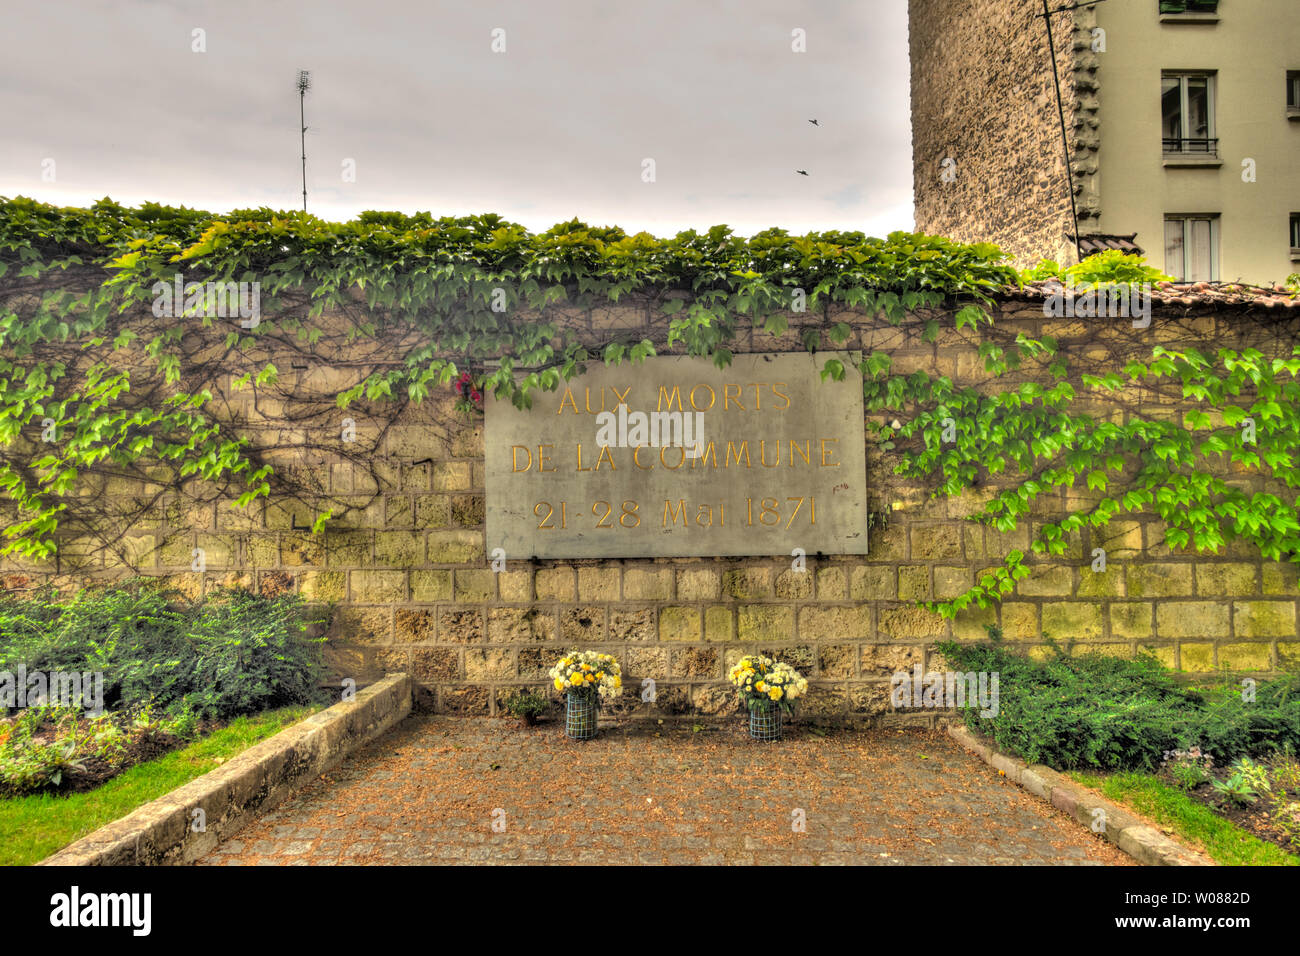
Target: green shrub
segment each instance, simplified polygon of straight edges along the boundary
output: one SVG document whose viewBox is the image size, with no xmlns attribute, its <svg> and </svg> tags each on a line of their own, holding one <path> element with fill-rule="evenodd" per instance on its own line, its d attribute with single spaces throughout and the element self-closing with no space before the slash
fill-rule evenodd
<svg viewBox="0 0 1300 956">
<path fill-rule="evenodd" d="M 516 718 L 529 719 L 535 718 L 547 712 L 551 706 L 551 701 L 545 694 L 535 691 L 528 690 L 515 692 L 504 699 L 502 703 L 507 712 Z"/>
<path fill-rule="evenodd" d="M 33 739 L 33 733 L 49 718 L 61 724 L 62 708 L 37 707 L 27 709 L 16 719 L 0 729 L 0 793 L 31 793 L 61 785 L 65 772 L 74 769 L 84 769 L 77 758 L 77 739 L 73 736 L 42 742 Z"/>
<path fill-rule="evenodd" d="M 324 621 L 310 613 L 299 595 L 266 597 L 239 590 L 219 590 L 200 602 L 189 602 L 157 581 L 143 579 L 109 587 L 83 590 L 66 602 L 49 590 L 28 598 L 0 597 L 0 669 L 12 672 L 24 664 L 28 671 L 103 671 L 105 707 L 115 710 L 151 705 L 181 721 L 182 729 L 190 729 L 199 718 L 223 719 L 276 707 L 313 702 L 318 694 L 323 638 L 311 636 Z"/>
<path fill-rule="evenodd" d="M 1227 685 L 1203 691 L 1181 687 L 1158 661 L 1148 656 L 1130 660 L 1101 656 L 1071 658 L 1059 653 L 1052 659 L 1036 663 L 997 644 L 965 645 L 949 642 L 938 645 L 945 658 L 963 670 L 999 673 L 999 709 L 994 717 L 979 717 L 979 706 L 968 706 L 963 714 L 969 726 L 992 737 L 999 747 L 1030 761 L 1064 769 L 1157 770 L 1168 751 L 1197 747 L 1221 766 L 1240 758 L 1300 747 L 1300 673 L 1258 683 L 1254 701 L 1244 701 L 1239 687 Z"/>
<path fill-rule="evenodd" d="M 1138 255 L 1127 255 L 1118 250 L 1109 250 L 1083 258 L 1081 262 L 1064 269 L 1054 261 L 1044 260 L 1031 269 L 1019 273 L 1023 281 L 1035 281 L 1055 278 L 1064 281 L 1068 278 L 1073 280 L 1076 286 L 1083 288 L 1115 284 L 1130 286 L 1174 280 L 1174 277 L 1146 264 L 1146 259 Z"/>
<path fill-rule="evenodd" d="M 1212 781 L 1213 788 L 1238 806 L 1245 806 L 1255 803 L 1258 798 L 1258 794 L 1249 780 L 1240 772 L 1231 774 L 1225 781 L 1216 779 Z"/>
</svg>

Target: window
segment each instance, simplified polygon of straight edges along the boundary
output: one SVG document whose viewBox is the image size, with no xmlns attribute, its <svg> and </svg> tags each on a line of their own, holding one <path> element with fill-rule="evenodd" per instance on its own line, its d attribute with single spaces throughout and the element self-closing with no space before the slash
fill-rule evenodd
<svg viewBox="0 0 1300 956">
<path fill-rule="evenodd" d="M 1287 107 L 1288 115 L 1293 118 L 1300 117 L 1300 71 L 1287 71 Z"/>
<path fill-rule="evenodd" d="M 1158 0 L 1161 13 L 1211 12 L 1217 12 L 1218 0 Z"/>
<path fill-rule="evenodd" d="M 1163 73 L 1162 78 L 1162 132 L 1164 153 L 1176 155 L 1192 154 L 1212 157 L 1217 155 L 1214 119 L 1214 76 L 1207 73 Z"/>
<path fill-rule="evenodd" d="M 1290 217 L 1290 251 L 1292 259 L 1300 259 L 1300 213 L 1292 213 Z"/>
<path fill-rule="evenodd" d="M 1157 0 L 1159 13 L 1163 22 L 1217 22 L 1218 18 L 1217 14 L 1218 0 Z"/>
<path fill-rule="evenodd" d="M 1218 242 L 1218 216 L 1213 214 L 1167 216 L 1165 220 L 1165 271 L 1181 281 L 1217 281 L 1219 265 Z"/>
</svg>

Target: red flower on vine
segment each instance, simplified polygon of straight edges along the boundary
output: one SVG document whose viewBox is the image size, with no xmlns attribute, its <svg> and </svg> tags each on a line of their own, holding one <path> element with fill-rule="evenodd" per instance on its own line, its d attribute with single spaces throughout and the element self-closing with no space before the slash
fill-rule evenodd
<svg viewBox="0 0 1300 956">
<path fill-rule="evenodd" d="M 455 387 L 463 401 L 476 407 L 481 407 L 483 399 L 481 391 L 476 387 L 473 377 L 470 372 L 463 372 L 457 381 Z"/>
</svg>

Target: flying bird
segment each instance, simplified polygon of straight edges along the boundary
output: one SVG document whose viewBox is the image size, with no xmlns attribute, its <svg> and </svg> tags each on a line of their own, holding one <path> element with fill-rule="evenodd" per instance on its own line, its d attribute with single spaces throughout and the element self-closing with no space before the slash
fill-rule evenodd
<svg viewBox="0 0 1300 956">
<path fill-rule="evenodd" d="M 815 126 L 819 126 L 820 125 L 818 120 L 814 118 L 815 119 L 809 119 L 808 122 L 813 125 Z"/>
<path fill-rule="evenodd" d="M 809 173 L 805 170 L 800 169 L 796 170 L 797 174 L 804 176 L 809 176 Z"/>
</svg>

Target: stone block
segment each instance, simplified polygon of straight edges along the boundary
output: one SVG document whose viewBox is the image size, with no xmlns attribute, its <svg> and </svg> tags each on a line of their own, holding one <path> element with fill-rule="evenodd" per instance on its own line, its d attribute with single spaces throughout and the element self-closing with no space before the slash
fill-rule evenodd
<svg viewBox="0 0 1300 956">
<path fill-rule="evenodd" d="M 866 639 L 872 637 L 871 607 L 867 605 L 851 606 L 803 606 L 798 613 L 799 634 L 802 639 L 814 641 L 856 639 Z"/>
<path fill-rule="evenodd" d="M 738 638 L 743 641 L 787 641 L 793 638 L 795 634 L 794 608 L 780 605 L 746 605 L 738 608 Z"/>
<path fill-rule="evenodd" d="M 411 600 L 418 602 L 429 602 L 450 600 L 452 596 L 452 578 L 453 572 L 449 570 L 415 570 L 410 572 Z"/>
<path fill-rule="evenodd" d="M 777 598 L 785 600 L 800 600 L 812 598 L 814 589 L 814 573 L 806 568 L 800 572 L 790 567 L 777 574 L 775 582 L 775 593 Z"/>
<path fill-rule="evenodd" d="M 962 557 L 962 527 L 956 523 L 944 525 L 913 527 L 910 532 L 911 548 L 911 559 L 917 561 L 953 559 Z"/>
<path fill-rule="evenodd" d="M 763 567 L 752 567 L 725 571 L 722 576 L 722 593 L 728 596 L 739 599 L 750 599 L 770 597 L 774 594 L 772 569 Z"/>
<path fill-rule="evenodd" d="M 540 568 L 535 575 L 535 585 L 536 601 L 574 601 L 577 595 L 574 570 L 569 567 Z"/>
<path fill-rule="evenodd" d="M 1036 639 L 1040 636 L 1039 609 L 1038 604 L 1019 602 L 1004 602 L 1000 607 L 1002 635 L 1007 639 Z"/>
<path fill-rule="evenodd" d="M 485 569 L 464 570 L 460 568 L 454 572 L 454 600 L 459 603 L 472 603 L 496 600 L 496 576 L 492 571 Z"/>
<path fill-rule="evenodd" d="M 628 568 L 623 574 L 623 598 L 630 601 L 637 600 L 671 600 L 673 596 L 674 576 L 673 570 L 669 568 Z"/>
<path fill-rule="evenodd" d="M 1195 570 L 1197 595 L 1208 597 L 1247 597 L 1258 593 L 1256 580 L 1258 569 L 1257 565 L 1243 562 L 1224 562 L 1206 563 L 1197 563 Z"/>
<path fill-rule="evenodd" d="M 823 601 L 843 601 L 848 599 L 848 578 L 845 567 L 840 566 L 817 568 L 816 575 L 816 591 L 817 599 Z"/>
<path fill-rule="evenodd" d="M 1295 605 L 1294 601 L 1235 601 L 1233 605 L 1233 618 L 1234 630 L 1237 637 L 1293 637 L 1297 635 Z"/>
<path fill-rule="evenodd" d="M 406 600 L 406 571 L 357 570 L 349 572 L 351 601 L 362 603 L 386 603 Z"/>
<path fill-rule="evenodd" d="M 1139 598 L 1189 596 L 1193 593 L 1192 582 L 1192 565 L 1188 563 L 1156 563 L 1150 564 L 1131 565 L 1127 569 L 1127 593 L 1130 598 Z"/>
<path fill-rule="evenodd" d="M 891 565 L 863 565 L 852 568 L 850 575 L 850 598 L 858 601 L 893 600 L 897 595 L 895 573 L 895 568 Z"/>
<path fill-rule="evenodd" d="M 1219 602 L 1165 602 L 1156 603 L 1156 624 L 1159 637 L 1167 638 L 1206 637 L 1210 638 L 1227 637 L 1229 633 L 1229 609 L 1227 605 Z"/>
<path fill-rule="evenodd" d="M 384 567 L 411 568 L 425 564 L 424 533 L 417 531 L 406 531 L 387 530 L 375 532 L 375 564 Z"/>
<path fill-rule="evenodd" d="M 466 564 L 484 561 L 483 533 L 476 531 L 434 531 L 428 533 L 426 544 L 428 562 L 432 564 Z"/>
<path fill-rule="evenodd" d="M 1022 596 L 1070 596 L 1073 591 L 1074 569 L 1068 565 L 1038 565 L 1033 567 L 1030 575 L 1019 582 L 1017 586 L 1017 593 Z"/>
<path fill-rule="evenodd" d="M 1152 637 L 1153 631 L 1153 604 L 1148 602 L 1113 602 L 1109 606 L 1111 637 L 1140 639 Z"/>
<path fill-rule="evenodd" d="M 690 605 L 686 606 L 670 606 L 661 608 L 659 614 L 659 640 L 696 642 L 702 639 L 701 612 L 698 606 Z"/>
<path fill-rule="evenodd" d="M 733 641 L 736 636 L 735 613 L 732 607 L 721 605 L 706 607 L 704 611 L 705 637 L 707 641 Z"/>
<path fill-rule="evenodd" d="M 577 599 L 585 603 L 594 602 L 617 602 L 620 597 L 620 572 L 618 568 L 582 567 L 577 569 Z"/>
<path fill-rule="evenodd" d="M 903 566 L 898 568 L 898 599 L 908 601 L 920 601 L 929 600 L 932 596 L 930 581 L 930 566 Z"/>
<path fill-rule="evenodd" d="M 1081 601 L 1045 603 L 1042 607 L 1042 627 L 1043 635 L 1061 642 L 1080 640 L 1091 640 L 1101 637 L 1103 632 L 1102 609 L 1100 605 Z"/>
</svg>

